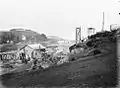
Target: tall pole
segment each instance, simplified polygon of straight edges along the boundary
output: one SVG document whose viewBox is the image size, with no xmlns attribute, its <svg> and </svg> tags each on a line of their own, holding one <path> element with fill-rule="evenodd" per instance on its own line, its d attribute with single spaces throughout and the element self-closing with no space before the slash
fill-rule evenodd
<svg viewBox="0 0 120 88">
<path fill-rule="evenodd" d="M 102 31 L 104 31 L 104 26 L 105 22 L 104 13 L 103 11 L 103 18 L 102 27 Z"/>
<path fill-rule="evenodd" d="M 81 27 L 78 27 L 75 29 L 76 33 L 75 31 L 76 39 L 76 44 L 81 42 Z"/>
<path fill-rule="evenodd" d="M 77 27 L 75 30 L 76 34 L 75 35 L 76 41 L 76 45 L 77 43 L 78 38 L 77 35 Z"/>
<path fill-rule="evenodd" d="M 80 26 L 79 33 L 79 44 L 81 41 L 81 28 Z"/>
</svg>

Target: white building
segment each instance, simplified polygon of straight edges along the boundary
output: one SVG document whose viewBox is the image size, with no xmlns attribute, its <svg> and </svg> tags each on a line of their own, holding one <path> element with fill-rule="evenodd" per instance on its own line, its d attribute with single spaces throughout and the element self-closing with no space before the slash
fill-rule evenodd
<svg viewBox="0 0 120 88">
<path fill-rule="evenodd" d="M 27 46 L 29 46 L 34 49 L 40 49 L 47 48 L 41 44 L 30 44 Z"/>
<path fill-rule="evenodd" d="M 22 40 L 26 40 L 26 38 L 23 34 L 22 36 Z"/>
<path fill-rule="evenodd" d="M 39 52 L 35 49 L 40 49 L 40 46 L 39 45 L 39 48 L 37 44 L 32 45 L 34 44 L 30 45 L 26 45 L 23 47 L 19 49 L 18 54 L 22 53 L 26 53 L 26 57 L 34 58 L 32 57 L 36 58 L 40 58 L 41 56 L 40 52 Z M 45 48 L 43 47 L 41 47 L 41 48 Z"/>
</svg>

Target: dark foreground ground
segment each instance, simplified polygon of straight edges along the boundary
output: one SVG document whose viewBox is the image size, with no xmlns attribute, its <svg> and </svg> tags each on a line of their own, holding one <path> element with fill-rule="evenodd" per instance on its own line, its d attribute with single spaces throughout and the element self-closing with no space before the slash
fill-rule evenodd
<svg viewBox="0 0 120 88">
<path fill-rule="evenodd" d="M 24 87 L 33 87 L 31 88 L 40 87 L 74 87 L 72 86 L 77 87 L 84 88 L 89 87 L 96 88 L 101 86 L 102 88 L 111 87 L 115 87 L 117 84 L 117 60 L 115 47 L 111 52 L 105 55 L 96 56 L 92 57 L 86 57 L 86 59 L 84 60 L 80 60 L 81 58 L 79 60 L 71 62 L 72 63 L 66 63 L 62 65 L 58 66 L 51 67 L 47 69 L 34 71 L 29 72 L 27 71 L 16 73 L 11 73 L 0 76 L 1 82 L 1 84 L 7 88 L 11 87 L 12 88 L 17 87 L 15 88 Z M 1 86 L 0 88 L 2 88 Z"/>
</svg>

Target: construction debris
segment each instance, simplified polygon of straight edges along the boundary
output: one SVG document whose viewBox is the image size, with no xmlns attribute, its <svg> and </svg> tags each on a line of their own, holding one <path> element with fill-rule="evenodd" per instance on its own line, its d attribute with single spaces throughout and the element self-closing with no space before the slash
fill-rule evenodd
<svg viewBox="0 0 120 88">
<path fill-rule="evenodd" d="M 4 66 L 1 66 L 1 68 L 5 67 L 5 66 L 6 63 L 10 65 L 6 65 L 9 66 L 5 68 L 7 68 L 12 67 L 10 68 L 14 69 L 18 67 L 20 66 L 17 64 L 22 64 L 26 65 L 30 63 L 32 63 L 31 67 L 29 67 L 30 69 L 28 70 L 39 69 L 45 69 L 52 66 L 56 65 L 60 65 L 66 62 L 72 61 L 78 59 L 80 59 L 82 57 L 94 55 L 102 54 L 106 53 L 110 51 L 110 47 L 107 47 L 107 44 L 109 44 L 109 42 L 116 42 L 116 35 L 115 37 L 116 31 L 112 30 L 114 31 L 107 31 L 94 34 L 96 35 L 89 36 L 88 40 L 84 42 L 77 44 L 72 45 L 74 46 L 69 47 L 69 51 L 71 52 L 67 53 L 63 53 L 65 52 L 61 50 L 58 51 L 55 51 L 51 53 L 45 50 L 45 49 L 41 51 L 42 50 L 36 50 L 31 48 L 27 51 L 23 49 L 22 53 L 21 51 L 15 51 L 15 53 L 12 51 L 10 54 L 10 52 L 6 52 L 0 53 L 0 57 L 1 61 L 5 64 L 3 64 Z M 9 54 L 11 55 L 11 53 L 15 54 L 15 58 L 10 58 L 10 59 L 6 56 L 5 57 L 4 59 L 2 55 L 8 55 Z M 28 46 L 27 49 L 29 48 Z M 31 53 L 26 53 L 29 52 Z M 106 47 L 103 47 L 104 46 Z"/>
</svg>

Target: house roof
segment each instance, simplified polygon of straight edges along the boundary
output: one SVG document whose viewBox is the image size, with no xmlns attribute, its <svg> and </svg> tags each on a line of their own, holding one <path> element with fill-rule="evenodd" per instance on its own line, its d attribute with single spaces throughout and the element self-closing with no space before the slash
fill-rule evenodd
<svg viewBox="0 0 120 88">
<path fill-rule="evenodd" d="M 27 44 L 18 44 L 17 47 L 17 49 L 21 49 L 27 46 Z"/>
<path fill-rule="evenodd" d="M 24 49 L 26 46 L 30 47 L 32 49 L 37 49 L 41 48 L 41 49 L 45 48 L 43 45 L 39 44 L 29 44 L 31 45 L 25 44 L 5 44 L 1 46 L 0 47 L 0 53 L 9 53 L 16 52 L 16 51 Z"/>
<path fill-rule="evenodd" d="M 17 52 L 17 51 L 22 49 L 28 45 L 24 44 L 3 44 L 5 45 L 1 45 L 0 48 L 0 54 L 2 54 L 13 53 Z"/>
<path fill-rule="evenodd" d="M 47 48 L 41 44 L 30 44 L 27 46 L 29 46 L 34 49 L 45 48 Z"/>
<path fill-rule="evenodd" d="M 3 44 L 5 45 L 1 45 L 0 48 L 0 52 L 6 52 L 10 51 L 17 50 L 17 45 L 15 44 Z"/>
<path fill-rule="evenodd" d="M 12 54 L 15 53 L 13 54 L 17 53 L 17 50 L 11 50 L 13 51 L 4 52 L 0 52 L 0 54 Z"/>
</svg>

